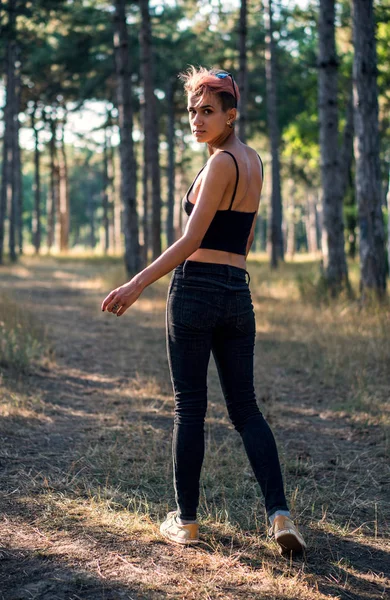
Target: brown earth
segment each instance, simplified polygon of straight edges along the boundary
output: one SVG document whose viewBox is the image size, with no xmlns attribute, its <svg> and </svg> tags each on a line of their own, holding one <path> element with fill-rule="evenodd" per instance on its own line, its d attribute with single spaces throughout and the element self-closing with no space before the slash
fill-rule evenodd
<svg viewBox="0 0 390 600">
<path fill-rule="evenodd" d="M 323 347 L 315 337 L 309 342 L 285 333 L 287 301 L 257 297 L 258 340 L 256 358 L 256 376 L 259 400 L 278 440 L 290 500 L 310 546 L 305 557 L 291 562 L 280 557 L 272 541 L 267 540 L 263 506 L 238 438 L 227 419 L 214 366 L 210 373 L 210 406 L 207 427 L 207 454 L 200 511 L 203 521 L 201 546 L 187 549 L 168 545 L 159 536 L 158 524 L 173 504 L 170 457 L 170 442 L 173 406 L 165 351 L 164 312 L 166 282 L 156 284 L 120 319 L 99 311 L 104 293 L 97 278 L 108 268 L 104 263 L 25 259 L 23 266 L 3 269 L 0 287 L 45 324 L 53 353 L 21 377 L 4 368 L 1 383 L 0 453 L 1 477 L 0 599 L 5 600 L 227 599 L 381 599 L 390 594 L 389 490 L 388 434 L 377 418 L 354 418 L 350 411 L 335 409 L 335 396 L 343 397 L 343 381 L 322 381 L 313 366 L 322 362 Z M 308 327 L 298 310 L 293 327 Z"/>
</svg>

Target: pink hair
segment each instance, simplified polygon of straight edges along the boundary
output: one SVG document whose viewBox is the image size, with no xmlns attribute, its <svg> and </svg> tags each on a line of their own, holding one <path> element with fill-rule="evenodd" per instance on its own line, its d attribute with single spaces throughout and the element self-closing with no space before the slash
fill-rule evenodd
<svg viewBox="0 0 390 600">
<path fill-rule="evenodd" d="M 189 69 L 179 75 L 180 79 L 184 82 L 184 88 L 187 94 L 203 95 L 205 93 L 227 93 L 235 97 L 234 91 L 235 91 L 238 103 L 240 95 L 236 81 L 233 82 L 232 77 L 228 76 L 224 78 L 219 78 L 215 75 L 219 73 L 224 73 L 224 71 L 216 69 L 209 70 L 203 67 L 199 67 L 197 70 L 192 64 Z"/>
</svg>

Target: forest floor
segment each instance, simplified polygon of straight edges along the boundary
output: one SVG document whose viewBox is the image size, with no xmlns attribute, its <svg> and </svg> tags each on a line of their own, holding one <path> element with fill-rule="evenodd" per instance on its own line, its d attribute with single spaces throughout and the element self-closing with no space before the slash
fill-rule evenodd
<svg viewBox="0 0 390 600">
<path fill-rule="evenodd" d="M 287 264 L 271 276 L 265 263 L 250 263 L 252 293 L 257 314 L 256 381 L 259 403 L 273 429 L 279 448 L 289 502 L 308 543 L 307 555 L 294 561 L 282 558 L 267 533 L 263 504 L 238 436 L 228 420 L 213 362 L 210 366 L 206 453 L 200 507 L 201 545 L 187 548 L 167 544 L 159 535 L 159 523 L 173 507 L 171 444 L 173 402 L 165 349 L 164 310 L 168 278 L 147 289 L 138 302 L 120 319 L 99 310 L 103 296 L 120 281 L 122 271 L 118 261 L 68 258 L 24 258 L 20 265 L 1 267 L 0 292 L 8 294 L 10 313 L 15 302 L 46 330 L 48 351 L 23 374 L 0 365 L 0 600 L 164 600 L 340 599 L 379 600 L 390 595 L 389 399 L 390 309 L 366 311 L 351 303 L 317 306 L 299 300 L 297 277 L 313 272 L 315 265 Z"/>
</svg>

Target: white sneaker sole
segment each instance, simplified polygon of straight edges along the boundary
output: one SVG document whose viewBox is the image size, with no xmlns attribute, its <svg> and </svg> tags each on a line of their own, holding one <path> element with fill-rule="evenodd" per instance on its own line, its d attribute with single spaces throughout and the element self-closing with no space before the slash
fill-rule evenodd
<svg viewBox="0 0 390 600">
<path fill-rule="evenodd" d="M 306 545 L 303 539 L 294 530 L 288 529 L 280 531 L 275 535 L 275 539 L 279 546 L 282 554 L 286 554 L 292 552 L 298 554 L 302 553 L 306 549 Z"/>
<path fill-rule="evenodd" d="M 164 538 L 168 541 L 175 544 L 184 545 L 192 545 L 197 544 L 201 541 L 199 539 L 195 539 L 193 540 L 180 538 L 175 536 L 171 534 L 161 526 L 160 527 L 160 531 Z"/>
</svg>

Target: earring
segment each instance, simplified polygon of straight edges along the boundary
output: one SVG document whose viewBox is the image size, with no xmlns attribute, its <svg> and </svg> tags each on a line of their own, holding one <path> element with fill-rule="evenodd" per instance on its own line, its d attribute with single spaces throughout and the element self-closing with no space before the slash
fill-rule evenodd
<svg viewBox="0 0 390 600">
<path fill-rule="evenodd" d="M 231 122 L 229 121 L 228 120 L 226 124 L 231 128 L 233 128 L 233 126 Z"/>
</svg>

